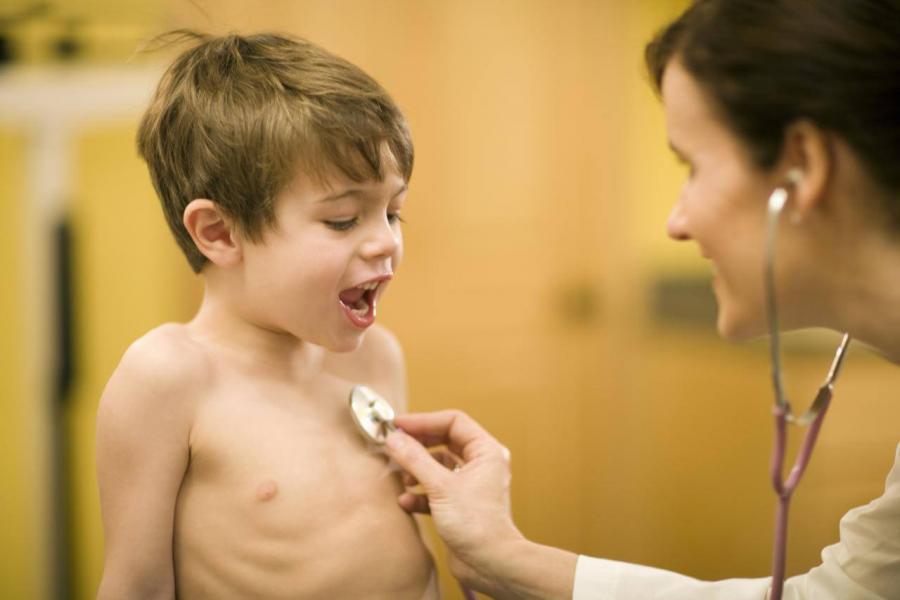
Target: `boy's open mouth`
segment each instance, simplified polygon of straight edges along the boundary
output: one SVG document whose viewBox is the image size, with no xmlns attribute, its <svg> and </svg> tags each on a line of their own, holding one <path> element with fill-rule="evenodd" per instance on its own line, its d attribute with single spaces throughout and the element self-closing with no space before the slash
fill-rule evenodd
<svg viewBox="0 0 900 600">
<path fill-rule="evenodd" d="M 375 302 L 375 293 L 379 284 L 374 282 L 357 287 L 345 290 L 339 294 L 340 301 L 352 311 L 359 316 L 363 316 L 368 313 L 370 308 L 374 306 Z"/>
<path fill-rule="evenodd" d="M 366 328 L 374 322 L 379 288 L 386 278 L 379 278 L 342 291 L 338 296 L 345 313 L 354 325 L 361 328 Z"/>
</svg>

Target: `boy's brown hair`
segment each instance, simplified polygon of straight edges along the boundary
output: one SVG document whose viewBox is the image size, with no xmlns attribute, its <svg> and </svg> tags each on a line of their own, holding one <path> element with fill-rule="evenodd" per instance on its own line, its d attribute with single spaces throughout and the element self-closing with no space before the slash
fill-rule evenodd
<svg viewBox="0 0 900 600">
<path fill-rule="evenodd" d="M 298 169 L 321 182 L 330 169 L 336 169 L 354 181 L 379 180 L 384 176 L 382 149 L 386 143 L 401 175 L 408 180 L 413 167 L 413 146 L 405 119 L 385 90 L 358 67 L 307 41 L 281 34 L 209 36 L 190 32 L 177 32 L 200 42 L 177 57 L 162 78 L 138 131 L 138 151 L 146 161 L 169 226 L 194 271 L 199 273 L 207 260 L 195 245 L 182 223 L 184 208 L 196 197 L 214 200 L 250 240 L 259 241 L 265 227 L 274 226 L 274 198 L 296 175 Z"/>
</svg>

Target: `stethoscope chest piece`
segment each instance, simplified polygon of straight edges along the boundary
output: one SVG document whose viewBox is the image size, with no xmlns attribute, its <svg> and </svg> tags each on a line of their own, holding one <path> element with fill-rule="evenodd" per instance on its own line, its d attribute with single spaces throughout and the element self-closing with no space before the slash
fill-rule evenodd
<svg viewBox="0 0 900 600">
<path fill-rule="evenodd" d="M 349 403 L 352 415 L 357 426 L 366 439 L 379 445 L 383 445 L 389 432 L 395 429 L 394 421 L 395 413 L 391 405 L 384 398 L 367 386 L 357 384 L 350 393 Z"/>
</svg>

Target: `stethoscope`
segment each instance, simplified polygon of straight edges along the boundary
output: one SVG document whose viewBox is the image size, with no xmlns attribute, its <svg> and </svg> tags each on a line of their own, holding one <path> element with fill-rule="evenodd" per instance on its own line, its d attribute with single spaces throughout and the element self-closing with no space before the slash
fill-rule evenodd
<svg viewBox="0 0 900 600">
<path fill-rule="evenodd" d="M 370 442 L 380 446 L 384 444 L 388 434 L 397 428 L 394 423 L 395 411 L 388 401 L 369 387 L 362 385 L 357 385 L 352 389 L 349 400 L 349 405 L 354 421 L 362 435 Z"/>
<path fill-rule="evenodd" d="M 774 266 L 778 226 L 781 214 L 788 198 L 788 191 L 783 187 L 775 190 L 768 200 L 764 280 L 768 320 L 770 355 L 775 401 L 774 409 L 775 425 L 774 447 L 770 469 L 772 484 L 778 498 L 776 513 L 770 600 L 781 600 L 784 580 L 788 510 L 791 497 L 807 467 L 823 421 L 832 397 L 835 382 L 839 374 L 850 338 L 849 334 L 845 333 L 837 349 L 829 371 L 810 408 L 803 415 L 795 416 L 784 393 L 780 354 L 780 345 L 775 283 Z M 809 426 L 793 466 L 785 481 L 783 473 L 788 423 L 800 426 Z M 798 170 L 792 170 L 787 174 L 790 184 L 797 184 L 801 178 Z"/>
<path fill-rule="evenodd" d="M 394 422 L 395 411 L 389 402 L 369 387 L 362 385 L 357 385 L 352 389 L 349 399 L 349 407 L 354 420 L 360 432 L 366 440 L 379 446 L 383 445 L 389 433 L 397 429 Z M 466 600 L 476 600 L 475 594 L 466 587 L 461 585 L 462 592 Z"/>
<path fill-rule="evenodd" d="M 829 371 L 810 408 L 800 416 L 795 416 L 784 392 L 780 353 L 780 345 L 774 269 L 778 224 L 789 194 L 785 188 L 778 188 L 771 195 L 768 202 L 765 253 L 764 284 L 768 321 L 770 353 L 775 402 L 774 408 L 775 426 L 774 446 L 770 470 L 772 483 L 778 499 L 775 526 L 770 600 L 782 600 L 786 550 L 787 517 L 791 497 L 807 467 L 832 396 L 835 382 L 839 374 L 850 339 L 850 335 L 845 333 L 837 349 Z M 387 401 L 368 387 L 359 385 L 353 389 L 350 396 L 350 409 L 359 430 L 370 441 L 382 446 L 388 434 L 395 429 L 393 408 Z M 786 480 L 783 474 L 788 425 L 809 426 L 793 466 Z M 799 181 L 799 172 L 792 170 L 787 176 L 793 185 Z M 470 590 L 463 588 L 467 599 L 475 597 Z"/>
</svg>

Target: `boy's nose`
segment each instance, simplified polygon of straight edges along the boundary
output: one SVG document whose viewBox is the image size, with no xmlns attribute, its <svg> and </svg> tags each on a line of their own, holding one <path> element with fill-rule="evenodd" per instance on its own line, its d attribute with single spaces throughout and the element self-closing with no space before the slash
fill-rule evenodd
<svg viewBox="0 0 900 600">
<path fill-rule="evenodd" d="M 393 257 L 397 252 L 401 243 L 401 239 L 399 231 L 395 231 L 389 223 L 385 222 L 384 224 L 380 224 L 363 244 L 361 248 L 362 255 L 366 258 Z"/>
<path fill-rule="evenodd" d="M 673 207 L 667 221 L 667 235 L 674 240 L 681 241 L 691 240 L 688 230 L 687 218 L 683 206 L 682 198 L 680 198 Z"/>
</svg>

